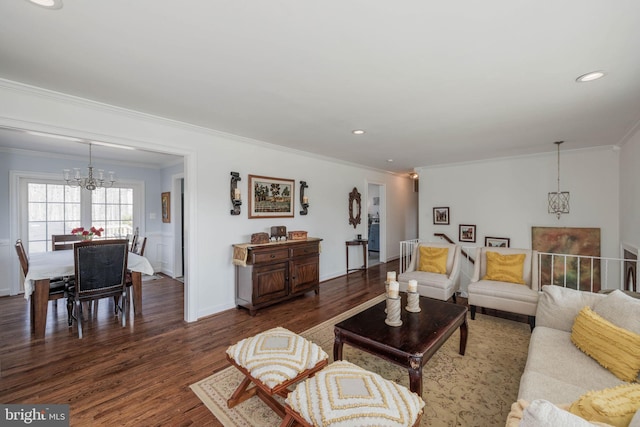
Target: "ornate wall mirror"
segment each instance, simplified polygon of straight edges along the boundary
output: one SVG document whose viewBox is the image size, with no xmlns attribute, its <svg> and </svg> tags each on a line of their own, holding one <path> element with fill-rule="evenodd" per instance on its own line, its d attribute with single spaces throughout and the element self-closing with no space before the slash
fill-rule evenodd
<svg viewBox="0 0 640 427">
<path fill-rule="evenodd" d="M 356 226 L 361 223 L 361 196 L 356 187 L 349 193 L 349 224 L 353 225 L 355 230 Z"/>
</svg>

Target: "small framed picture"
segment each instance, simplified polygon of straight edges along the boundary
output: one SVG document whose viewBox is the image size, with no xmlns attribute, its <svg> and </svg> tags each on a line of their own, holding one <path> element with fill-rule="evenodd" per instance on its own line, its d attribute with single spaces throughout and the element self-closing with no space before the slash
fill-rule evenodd
<svg viewBox="0 0 640 427">
<path fill-rule="evenodd" d="M 434 207 L 433 210 L 433 224 L 438 225 L 449 225 L 449 207 Z"/>
<path fill-rule="evenodd" d="M 472 243 L 476 242 L 476 225 L 459 224 L 459 241 L 462 242 L 472 242 Z"/>
<path fill-rule="evenodd" d="M 498 247 L 509 248 L 510 246 L 510 238 L 492 237 L 485 236 L 485 247 Z"/>
<path fill-rule="evenodd" d="M 171 218 L 170 216 L 171 212 L 170 207 L 170 192 L 163 192 L 161 195 L 161 206 L 162 222 L 165 223 L 169 223 L 171 222 Z"/>
</svg>

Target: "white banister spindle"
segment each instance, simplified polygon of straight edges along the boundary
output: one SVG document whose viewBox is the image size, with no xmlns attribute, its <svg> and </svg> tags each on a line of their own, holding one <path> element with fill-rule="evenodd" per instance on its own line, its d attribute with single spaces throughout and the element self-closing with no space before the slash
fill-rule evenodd
<svg viewBox="0 0 640 427">
<path fill-rule="evenodd" d="M 576 287 L 580 288 L 581 281 L 585 274 L 589 274 L 589 291 L 592 292 L 607 289 L 619 289 L 623 290 L 627 288 L 628 284 L 624 283 L 624 262 L 627 261 L 637 262 L 637 260 L 628 260 L 616 258 L 595 257 L 582 255 L 560 254 L 538 252 L 538 262 L 539 278 L 541 285 L 547 284 L 542 282 L 543 274 L 546 270 L 543 266 L 543 261 L 547 261 L 550 266 L 549 276 L 550 280 L 549 285 L 555 284 L 555 267 L 558 262 L 557 257 L 563 257 L 563 270 L 557 273 L 563 275 L 560 286 L 567 287 L 567 282 L 568 274 L 574 274 L 576 278 Z M 569 257 L 576 258 L 576 270 L 574 271 L 567 259 Z M 589 264 L 589 273 L 582 271 L 582 264 Z M 597 282 L 599 279 L 599 289 L 596 289 Z M 600 269 L 596 268 L 599 261 Z M 573 288 L 573 282 L 569 283 Z"/>
</svg>

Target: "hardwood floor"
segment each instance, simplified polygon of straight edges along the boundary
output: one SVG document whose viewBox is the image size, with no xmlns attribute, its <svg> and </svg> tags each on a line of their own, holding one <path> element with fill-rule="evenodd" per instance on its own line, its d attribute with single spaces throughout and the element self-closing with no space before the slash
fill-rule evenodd
<svg viewBox="0 0 640 427">
<path fill-rule="evenodd" d="M 225 349 L 242 338 L 276 326 L 283 326 L 295 332 L 300 332 L 382 293 L 387 270 L 397 270 L 397 261 L 369 268 L 366 276 L 358 272 L 321 283 L 319 297 L 311 292 L 299 298 L 261 310 L 252 318 L 246 310 L 231 309 L 192 323 L 183 322 L 183 283 L 167 278 L 143 283 L 143 315 L 135 317 L 130 316 L 124 329 L 113 315 L 113 301 L 102 299 L 93 317 L 83 322 L 84 339 L 78 340 L 76 327 L 68 328 L 65 301 L 58 301 L 57 307 L 50 302 L 46 334 L 44 340 L 32 340 L 31 335 L 27 301 L 22 296 L 0 297 L 0 403 L 70 404 L 71 426 L 108 425 L 143 426 L 218 426 L 222 425 L 189 389 L 189 385 L 227 366 Z"/>
<path fill-rule="evenodd" d="M 135 317 L 130 316 L 124 329 L 113 315 L 113 302 L 107 298 L 101 301 L 93 317 L 83 322 L 84 339 L 78 340 L 76 327 L 68 328 L 66 310 L 63 300 L 58 301 L 57 307 L 50 302 L 46 334 L 44 340 L 33 340 L 31 336 L 27 301 L 21 296 L 0 298 L 0 403 L 69 404 L 71 426 L 119 425 L 124 426 L 218 426 L 222 425 L 190 390 L 188 386 L 228 366 L 225 357 L 226 348 L 240 339 L 276 326 L 283 326 L 295 332 L 301 332 L 346 310 L 383 293 L 386 271 L 398 271 L 398 262 L 370 266 L 366 274 L 357 272 L 321 283 L 319 297 L 312 292 L 301 297 L 261 310 L 252 318 L 246 310 L 232 309 L 189 324 L 183 321 L 183 284 L 175 280 L 164 278 L 143 283 L 143 315 Z M 466 299 L 458 298 L 458 304 L 466 304 Z"/>
</svg>

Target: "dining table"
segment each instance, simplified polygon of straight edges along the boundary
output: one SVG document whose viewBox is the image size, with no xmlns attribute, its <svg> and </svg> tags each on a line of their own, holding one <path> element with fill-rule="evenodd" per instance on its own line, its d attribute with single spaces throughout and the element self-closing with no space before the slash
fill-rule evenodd
<svg viewBox="0 0 640 427">
<path fill-rule="evenodd" d="M 74 250 L 62 250 L 31 254 L 29 258 L 29 269 L 24 282 L 25 299 L 31 298 L 32 308 L 32 325 L 36 339 L 44 338 L 45 332 L 48 307 L 50 279 L 60 277 L 75 276 Z M 128 253 L 127 269 L 131 272 L 134 315 L 142 314 L 142 274 L 153 275 L 154 271 L 148 259 L 132 252 Z"/>
</svg>

